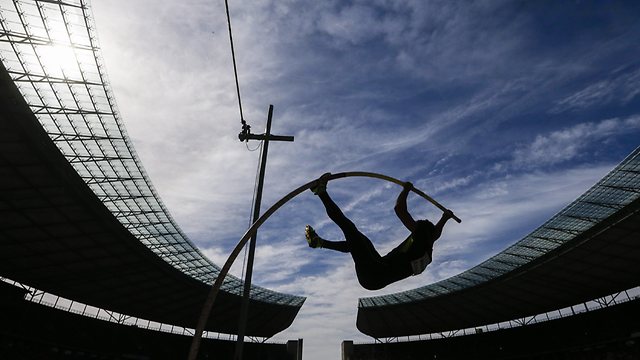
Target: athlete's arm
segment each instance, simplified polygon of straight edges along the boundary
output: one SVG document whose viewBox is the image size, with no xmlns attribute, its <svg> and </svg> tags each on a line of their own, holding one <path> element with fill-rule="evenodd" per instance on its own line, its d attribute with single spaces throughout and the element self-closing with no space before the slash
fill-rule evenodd
<svg viewBox="0 0 640 360">
<path fill-rule="evenodd" d="M 444 211 L 441 218 L 435 226 L 434 232 L 433 235 L 433 241 L 435 242 L 441 235 L 443 228 L 447 221 L 453 217 L 453 213 L 452 211 L 447 209 L 448 210 Z"/>
<path fill-rule="evenodd" d="M 409 192 L 413 187 L 412 183 L 407 182 L 403 184 L 403 189 L 398 196 L 394 209 L 397 216 L 408 230 L 412 232 L 416 229 L 416 222 L 409 213 L 407 209 L 407 197 Z"/>
</svg>

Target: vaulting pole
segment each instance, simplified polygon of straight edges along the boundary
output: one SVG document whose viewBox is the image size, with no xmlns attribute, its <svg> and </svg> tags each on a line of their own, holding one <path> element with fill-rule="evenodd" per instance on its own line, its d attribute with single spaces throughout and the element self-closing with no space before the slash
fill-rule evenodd
<svg viewBox="0 0 640 360">
<path fill-rule="evenodd" d="M 201 314 L 193 337 L 188 360 L 196 360 L 204 328 L 207 322 L 219 291 L 233 263 L 244 247 L 249 239 L 255 234 L 260 226 L 281 207 L 289 201 L 304 191 L 309 189 L 316 184 L 316 179 L 297 188 L 286 195 L 264 212 L 251 226 L 245 233 L 231 253 L 219 273 L 202 308 Z M 348 177 L 365 177 L 376 178 L 402 185 L 402 181 L 385 175 L 368 172 L 344 172 L 329 175 L 328 181 Z M 414 188 L 411 190 L 433 204 L 443 211 L 447 209 L 435 200 L 418 189 Z M 453 219 L 460 223 L 460 219 L 454 215 Z"/>
</svg>

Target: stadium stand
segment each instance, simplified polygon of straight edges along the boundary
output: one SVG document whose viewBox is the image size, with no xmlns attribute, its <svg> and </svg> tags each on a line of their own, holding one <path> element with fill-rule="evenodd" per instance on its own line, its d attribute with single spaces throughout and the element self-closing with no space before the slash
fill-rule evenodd
<svg viewBox="0 0 640 360">
<path fill-rule="evenodd" d="M 505 360 L 509 359 L 530 360 L 555 359 L 560 360 L 627 360 L 640 359 L 640 298 L 624 303 L 593 311 L 535 324 L 471 335 L 420 341 L 361 344 L 354 344 L 348 341 L 343 343 L 343 360 L 355 360 L 368 359 L 372 360 L 393 359 L 482 359 Z"/>
<path fill-rule="evenodd" d="M 109 360 L 132 359 L 141 360 L 145 359 L 172 360 L 185 358 L 192 339 L 188 336 L 155 331 L 101 320 L 75 314 L 24 300 L 24 290 L 0 281 L 0 349 L 0 359 L 7 360 L 42 359 L 100 359 Z M 295 360 L 297 344 L 256 343 L 246 342 L 245 346 L 244 359 L 285 360 Z M 199 358 L 204 359 L 212 358 L 225 359 L 233 358 L 236 341 L 204 338 Z"/>
<path fill-rule="evenodd" d="M 43 2 L 28 0 L 0 0 L 0 122 L 0 275 L 46 292 L 104 309 L 172 325 L 194 328 L 209 287 L 219 272 L 219 267 L 201 253 L 182 232 L 160 200 L 138 158 L 117 111 L 100 57 L 90 8 L 85 0 Z M 248 336 L 270 337 L 290 326 L 305 298 L 252 286 L 246 332 Z M 206 330 L 232 334 L 237 331 L 243 282 L 228 275 Z M 55 65 L 51 54 L 66 51 L 75 61 Z"/>
</svg>

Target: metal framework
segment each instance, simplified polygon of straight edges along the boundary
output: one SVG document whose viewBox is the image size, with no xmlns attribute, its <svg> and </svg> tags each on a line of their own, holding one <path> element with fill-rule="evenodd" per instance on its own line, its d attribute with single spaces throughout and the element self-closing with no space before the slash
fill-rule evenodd
<svg viewBox="0 0 640 360">
<path fill-rule="evenodd" d="M 433 284 L 407 291 L 382 296 L 363 298 L 359 299 L 359 308 L 367 308 L 408 303 L 439 296 L 480 285 L 516 269 L 535 260 L 575 238 L 603 221 L 640 197 L 640 148 L 636 148 L 630 155 L 586 192 L 538 228 L 518 242 L 484 262 L 460 274 Z"/>
<path fill-rule="evenodd" d="M 114 311 L 98 308 L 79 302 L 71 300 L 39 290 L 24 284 L 8 279 L 0 277 L 0 282 L 5 282 L 23 290 L 26 292 L 24 299 L 31 302 L 41 305 L 104 321 L 116 323 L 122 325 L 127 325 L 154 331 L 164 332 L 188 336 L 193 336 L 195 329 L 163 323 L 122 314 Z M 237 336 L 233 334 L 227 334 L 216 332 L 206 331 L 202 337 L 213 339 L 235 340 Z M 270 337 L 247 336 L 248 341 L 254 343 L 264 343 L 268 341 Z"/>
<path fill-rule="evenodd" d="M 478 326 L 467 328 L 441 332 L 398 337 L 373 338 L 373 343 L 393 343 L 440 339 L 471 335 L 482 333 L 514 328 L 542 323 L 549 321 L 565 318 L 586 312 L 609 308 L 609 307 L 640 299 L 640 286 L 632 289 L 616 292 L 609 295 L 580 304 L 573 305 L 568 307 L 530 316 L 515 319 L 503 322 Z"/>
<path fill-rule="evenodd" d="M 40 123 L 59 150 L 91 189 L 125 228 L 152 251 L 172 266 L 195 279 L 208 284 L 212 283 L 219 274 L 219 267 L 204 256 L 188 239 L 166 209 L 143 168 L 119 115 L 99 51 L 96 32 L 87 0 L 0 0 L 0 59 Z M 283 305 L 301 306 L 305 298 L 252 286 L 251 299 Z M 227 277 L 221 290 L 241 296 L 243 284 L 239 278 Z"/>
</svg>

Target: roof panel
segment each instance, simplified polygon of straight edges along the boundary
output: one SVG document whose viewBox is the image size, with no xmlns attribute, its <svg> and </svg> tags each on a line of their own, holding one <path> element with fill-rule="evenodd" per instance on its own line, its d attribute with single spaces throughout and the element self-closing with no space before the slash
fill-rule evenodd
<svg viewBox="0 0 640 360">
<path fill-rule="evenodd" d="M 156 254 L 178 269 L 200 281 L 211 284 L 218 273 L 218 267 L 203 255 L 188 239 L 174 221 L 162 203 L 140 163 L 122 123 L 111 94 L 95 39 L 94 27 L 86 1 L 77 1 L 78 7 L 43 2 L 0 0 L 0 34 L 9 41 L 0 42 L 0 58 L 42 126 L 78 173 L 125 227 L 140 226 L 131 231 Z M 303 298 L 256 287 L 256 293 L 265 294 L 262 298 L 275 303 L 302 305 Z M 174 256 L 169 252 L 156 250 L 156 245 L 167 243 L 168 239 L 181 245 L 173 247 L 173 251 L 188 252 L 189 256 Z M 223 290 L 237 294 L 241 292 L 239 279 L 230 278 L 223 286 Z M 121 216 L 131 212 L 143 212 L 135 216 Z M 56 61 L 57 56 L 71 60 L 63 62 Z M 144 216 L 146 211 L 154 212 L 150 217 Z M 163 220 L 157 221 L 159 211 Z"/>
</svg>

